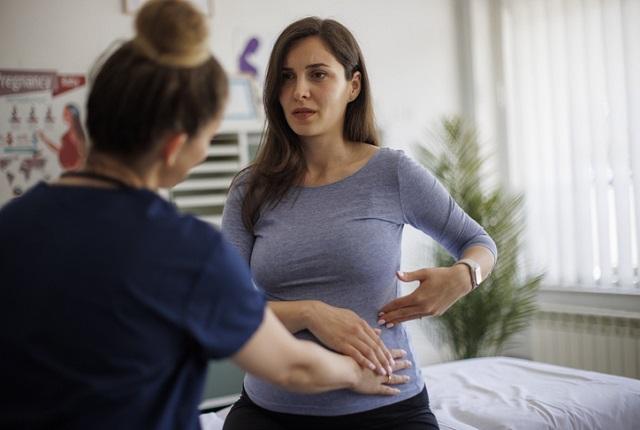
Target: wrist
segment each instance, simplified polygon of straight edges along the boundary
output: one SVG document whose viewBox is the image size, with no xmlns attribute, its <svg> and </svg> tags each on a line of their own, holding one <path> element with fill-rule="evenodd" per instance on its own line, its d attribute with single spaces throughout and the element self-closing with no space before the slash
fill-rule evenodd
<svg viewBox="0 0 640 430">
<path fill-rule="evenodd" d="M 464 264 L 458 264 L 451 265 L 450 269 L 451 269 L 453 273 L 453 277 L 454 281 L 457 286 L 463 286 L 464 294 L 468 294 L 474 289 L 473 284 L 473 280 L 469 268 Z"/>
<path fill-rule="evenodd" d="M 306 300 L 301 302 L 302 305 L 301 310 L 301 316 L 304 327 L 309 330 L 313 332 L 317 324 L 320 319 L 321 310 L 323 306 L 327 306 L 323 302 L 315 300 Z"/>
<path fill-rule="evenodd" d="M 480 264 L 476 260 L 469 258 L 463 258 L 454 263 L 457 265 L 463 265 L 468 268 L 471 279 L 472 290 L 478 287 L 483 280 L 482 268 Z"/>
<path fill-rule="evenodd" d="M 354 360 L 348 356 L 339 356 L 348 362 L 349 376 L 347 382 L 347 389 L 352 390 L 356 389 L 360 382 L 362 378 L 362 372 L 364 371 L 360 365 Z"/>
</svg>

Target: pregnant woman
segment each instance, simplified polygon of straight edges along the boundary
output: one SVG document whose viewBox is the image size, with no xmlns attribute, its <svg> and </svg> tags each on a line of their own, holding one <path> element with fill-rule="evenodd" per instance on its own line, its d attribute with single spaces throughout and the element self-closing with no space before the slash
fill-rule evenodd
<svg viewBox="0 0 640 430">
<path fill-rule="evenodd" d="M 253 375 L 246 376 L 243 395 L 229 413 L 224 429 L 377 429 L 402 430 L 438 428 L 437 422 L 430 409 L 426 387 L 416 367 L 394 372 L 391 349 L 404 349 L 409 362 L 414 362 L 407 334 L 400 322 L 428 315 L 439 315 L 476 286 L 494 268 L 496 249 L 494 242 L 477 223 L 467 216 L 432 175 L 402 152 L 380 147 L 373 119 L 369 80 L 363 56 L 353 35 L 337 21 L 306 17 L 288 26 L 277 39 L 270 58 L 266 77 L 264 100 L 268 124 L 257 158 L 234 182 L 223 215 L 222 230 L 250 265 L 258 286 L 265 290 L 270 307 L 293 334 L 354 358 L 364 368 L 374 369 L 384 376 L 399 373 L 409 379 L 396 397 L 366 396 L 344 390 L 322 394 L 296 394 Z M 408 223 L 434 238 L 460 261 L 451 267 L 427 268 L 408 274 L 399 273 L 402 230 Z M 417 290 L 409 296 L 398 298 L 398 281 L 421 281 Z"/>
</svg>

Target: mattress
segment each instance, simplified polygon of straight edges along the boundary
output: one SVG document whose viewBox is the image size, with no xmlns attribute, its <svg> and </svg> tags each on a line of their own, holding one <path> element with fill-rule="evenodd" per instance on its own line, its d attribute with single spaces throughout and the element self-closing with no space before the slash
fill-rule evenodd
<svg viewBox="0 0 640 430">
<path fill-rule="evenodd" d="M 490 357 L 456 361 L 424 367 L 423 373 L 429 393 L 432 410 L 437 417 L 443 430 L 498 429 L 560 429 L 564 430 L 579 429 L 604 429 L 611 430 L 640 429 L 640 380 L 512 358 L 500 357 Z"/>
<path fill-rule="evenodd" d="M 423 367 L 422 371 L 429 393 L 431 408 L 438 420 L 442 430 L 501 430 L 506 429 L 529 430 L 557 429 L 566 430 L 640 430 L 640 380 L 506 357 L 489 357 L 455 361 Z M 219 412 L 200 415 L 203 430 L 220 430 L 228 408 Z"/>
</svg>

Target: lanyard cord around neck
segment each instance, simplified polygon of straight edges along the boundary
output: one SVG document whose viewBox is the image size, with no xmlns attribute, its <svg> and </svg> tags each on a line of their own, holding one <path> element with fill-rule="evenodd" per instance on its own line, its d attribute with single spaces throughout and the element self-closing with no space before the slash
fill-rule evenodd
<svg viewBox="0 0 640 430">
<path fill-rule="evenodd" d="M 120 188 L 124 189 L 133 187 L 125 182 L 117 178 L 110 176 L 102 174 L 89 171 L 69 171 L 61 174 L 62 178 L 69 177 L 86 178 L 101 181 L 112 184 Z"/>
</svg>

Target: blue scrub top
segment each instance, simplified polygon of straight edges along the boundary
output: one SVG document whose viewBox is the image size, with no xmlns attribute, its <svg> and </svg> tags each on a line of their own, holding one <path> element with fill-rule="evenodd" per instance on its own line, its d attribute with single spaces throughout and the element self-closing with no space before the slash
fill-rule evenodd
<svg viewBox="0 0 640 430">
<path fill-rule="evenodd" d="M 228 357 L 238 351 L 257 329 L 263 318 L 265 299 L 253 286 L 247 265 L 211 226 L 191 216 L 179 214 L 174 206 L 151 191 L 128 188 L 108 189 L 40 184 L 0 209 L 0 428 L 133 429 L 199 429 L 197 406 L 201 398 L 208 359 Z"/>
</svg>

